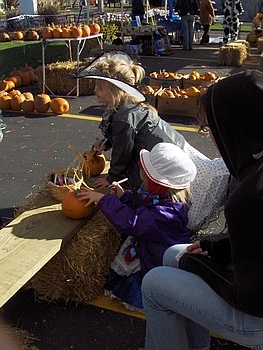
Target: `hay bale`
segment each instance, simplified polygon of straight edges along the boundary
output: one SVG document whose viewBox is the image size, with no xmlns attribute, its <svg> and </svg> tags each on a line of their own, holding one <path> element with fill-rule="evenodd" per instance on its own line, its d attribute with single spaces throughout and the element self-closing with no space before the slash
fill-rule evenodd
<svg viewBox="0 0 263 350">
<path fill-rule="evenodd" d="M 229 44 L 222 45 L 219 50 L 219 64 L 223 65 L 234 66 L 241 66 L 244 62 L 246 59 L 248 55 L 246 45 L 242 43 L 236 43 L 238 44 L 233 43 L 229 43 Z"/>
<path fill-rule="evenodd" d="M 30 350 L 39 350 L 33 345 L 33 341 L 38 339 L 36 338 L 26 330 L 23 330 L 15 326 L 3 324 L 1 322 L 0 327 L 0 329 L 1 349 L 11 349 Z"/>
<path fill-rule="evenodd" d="M 258 39 L 257 48 L 257 52 L 261 54 L 263 51 L 263 38 L 261 37 L 259 38 Z"/>
<path fill-rule="evenodd" d="M 33 288 L 38 295 L 45 300 L 49 301 L 56 300 L 61 300 L 66 302 L 73 301 L 80 303 L 88 304 L 93 299 L 99 297 L 103 294 L 104 285 L 110 269 L 110 265 L 116 255 L 121 243 L 121 236 L 114 228 L 99 210 L 90 221 L 60 250 L 27 284 L 26 288 Z"/>
<path fill-rule="evenodd" d="M 56 95 L 74 95 L 77 93 L 74 89 L 76 86 L 76 79 L 70 77 L 69 73 L 77 69 L 77 62 L 66 61 L 62 62 L 53 63 L 46 65 L 46 69 L 45 74 L 46 84 L 51 91 Z M 90 79 L 79 79 L 79 95 L 94 95 L 95 81 Z M 42 89 L 43 79 L 43 73 L 41 68 L 39 68 L 37 73 L 39 80 L 38 82 L 41 89 Z M 79 69 L 82 69 L 86 67 L 87 63 L 80 63 Z M 69 94 L 70 90 L 72 92 Z"/>
</svg>

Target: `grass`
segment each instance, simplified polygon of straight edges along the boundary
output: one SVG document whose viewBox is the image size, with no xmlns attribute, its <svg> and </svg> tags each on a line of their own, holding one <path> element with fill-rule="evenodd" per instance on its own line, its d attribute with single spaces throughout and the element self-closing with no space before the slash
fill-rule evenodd
<svg viewBox="0 0 263 350">
<path fill-rule="evenodd" d="M 241 26 L 241 30 L 244 32 L 250 32 L 251 30 L 251 24 L 249 25 L 244 24 L 242 25 Z M 211 26 L 211 29 L 214 30 L 218 30 L 222 31 L 223 29 L 223 25 L 221 24 L 215 24 Z"/>
<path fill-rule="evenodd" d="M 34 68 L 42 64 L 42 53 L 41 42 L 39 41 L 34 42 L 30 41 L 12 41 L 8 42 L 0 42 L 0 77 L 4 76 L 2 75 L 8 76 L 14 67 L 18 69 L 25 66 L 26 64 L 31 66 Z M 68 60 L 67 53 L 68 55 L 68 50 L 64 42 L 55 42 L 50 44 L 46 47 L 45 54 L 45 60 L 46 64 L 55 62 Z"/>
</svg>

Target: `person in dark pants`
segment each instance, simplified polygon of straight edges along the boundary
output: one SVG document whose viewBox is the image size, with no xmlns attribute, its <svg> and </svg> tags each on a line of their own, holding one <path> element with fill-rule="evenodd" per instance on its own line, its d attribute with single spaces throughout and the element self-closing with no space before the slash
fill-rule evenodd
<svg viewBox="0 0 263 350">
<path fill-rule="evenodd" d="M 209 43 L 209 36 L 210 26 L 213 24 L 214 20 L 214 9 L 211 0 L 201 0 L 200 7 L 200 22 L 204 30 L 204 32 L 200 42 L 200 44 L 204 45 Z"/>
<path fill-rule="evenodd" d="M 183 50 L 192 50 L 193 48 L 193 30 L 195 18 L 194 15 L 198 14 L 199 7 L 199 3 L 195 0 L 178 0 L 177 5 L 176 3 L 175 9 L 179 14 L 181 18 L 181 27 L 183 38 Z"/>
</svg>

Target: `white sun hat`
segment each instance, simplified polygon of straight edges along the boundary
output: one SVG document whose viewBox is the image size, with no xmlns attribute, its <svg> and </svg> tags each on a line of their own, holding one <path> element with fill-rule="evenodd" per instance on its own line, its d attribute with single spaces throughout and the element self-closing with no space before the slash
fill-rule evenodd
<svg viewBox="0 0 263 350">
<path fill-rule="evenodd" d="M 161 142 L 155 145 L 150 152 L 144 148 L 140 152 L 140 159 L 141 165 L 144 170 L 149 178 L 154 182 L 163 186 L 170 188 L 177 189 L 181 189 L 189 187 L 191 182 L 195 179 L 196 173 L 196 167 L 192 160 L 190 159 L 188 155 L 184 153 L 182 149 L 175 145 L 174 144 Z"/>
<path fill-rule="evenodd" d="M 82 78 L 97 79 L 107 81 L 118 87 L 120 89 L 126 92 L 140 101 L 143 102 L 146 100 L 145 96 L 133 86 L 126 82 L 124 78 L 120 73 L 115 76 L 111 76 L 109 72 L 104 71 L 102 72 L 97 68 L 98 64 L 104 60 L 109 59 L 113 60 L 116 59 L 122 59 L 128 63 L 133 62 L 132 58 L 126 53 L 119 51 L 113 51 L 105 54 L 94 60 L 85 68 L 79 71 L 74 71 L 70 73 L 70 76 L 77 78 Z"/>
</svg>

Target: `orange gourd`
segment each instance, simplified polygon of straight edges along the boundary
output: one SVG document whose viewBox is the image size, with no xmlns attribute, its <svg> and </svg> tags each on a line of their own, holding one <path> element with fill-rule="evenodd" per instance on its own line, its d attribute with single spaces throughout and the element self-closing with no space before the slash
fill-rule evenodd
<svg viewBox="0 0 263 350">
<path fill-rule="evenodd" d="M 18 94 L 14 95 L 11 99 L 11 109 L 15 111 L 21 111 L 22 109 L 22 102 L 26 99 L 24 95 L 22 94 Z"/>
<path fill-rule="evenodd" d="M 86 207 L 84 206 L 87 202 L 83 200 L 79 200 L 77 196 L 77 191 L 72 190 L 68 190 L 70 191 L 63 197 L 61 205 L 62 205 L 62 212 L 68 217 L 74 219 L 82 219 L 86 217 L 93 212 L 94 208 L 95 208 L 95 204 L 93 203 Z"/>
<path fill-rule="evenodd" d="M 4 79 L 7 81 L 13 81 L 15 85 L 16 88 L 21 86 L 22 84 L 22 80 L 20 76 L 11 76 L 13 77 L 8 77 Z"/>
<path fill-rule="evenodd" d="M 52 38 L 53 36 L 53 27 L 52 29 L 49 25 L 43 29 L 41 33 L 43 38 Z"/>
<path fill-rule="evenodd" d="M 39 34 L 35 31 L 33 30 L 29 32 L 29 36 L 28 37 L 30 41 L 35 41 L 39 40 Z"/>
<path fill-rule="evenodd" d="M 53 31 L 53 38 L 61 38 L 62 36 L 62 30 L 61 26 L 58 26 L 54 28 Z"/>
<path fill-rule="evenodd" d="M 23 101 L 21 107 L 24 112 L 29 113 L 33 112 L 35 109 L 34 104 L 34 100 L 27 99 Z"/>
<path fill-rule="evenodd" d="M 61 115 L 68 112 L 70 107 L 69 103 L 66 99 L 57 97 L 51 100 L 50 104 L 50 108 L 55 114 L 60 115 Z"/>
<path fill-rule="evenodd" d="M 2 32 L 4 33 L 0 33 L 0 41 L 2 42 L 6 42 L 11 40 L 11 39 L 8 33 L 6 32 Z"/>
<path fill-rule="evenodd" d="M 99 34 L 100 32 L 100 28 L 99 24 L 95 23 L 91 23 L 93 24 L 89 24 L 90 30 L 90 34 L 92 35 Z"/>
<path fill-rule="evenodd" d="M 82 37 L 82 30 L 81 26 L 72 26 L 71 31 L 72 37 L 77 38 Z"/>
<path fill-rule="evenodd" d="M 36 94 L 34 101 L 34 106 L 36 111 L 40 113 L 46 113 L 49 109 L 51 100 L 49 95 L 42 93 L 37 95 Z"/>
<path fill-rule="evenodd" d="M 31 82 L 30 76 L 28 72 L 22 72 L 20 75 L 20 76 L 22 80 L 22 85 L 25 86 L 29 85 Z"/>
<path fill-rule="evenodd" d="M 83 163 L 83 174 L 84 176 L 88 175 L 93 176 L 97 176 L 104 170 L 106 162 L 106 159 L 103 153 L 101 154 L 96 155 L 96 159 L 94 161 L 93 159 L 94 151 L 86 151 L 85 154 L 86 159 Z"/>
</svg>

